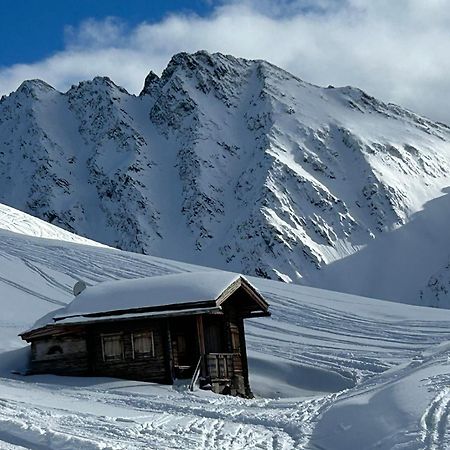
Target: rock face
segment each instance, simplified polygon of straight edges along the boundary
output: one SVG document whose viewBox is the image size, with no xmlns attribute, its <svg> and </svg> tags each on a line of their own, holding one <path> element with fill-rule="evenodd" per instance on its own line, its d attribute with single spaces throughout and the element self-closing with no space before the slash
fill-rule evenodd
<svg viewBox="0 0 450 450">
<path fill-rule="evenodd" d="M 264 61 L 250 61 L 220 54 L 175 54 L 160 78 L 151 71 L 139 96 L 132 95 L 106 78 L 97 77 L 61 93 L 40 80 L 26 81 L 15 92 L 0 101 L 0 201 L 73 232 L 123 249 L 295 282 L 308 278 L 326 265 L 352 254 L 383 234 L 403 226 L 409 218 L 450 183 L 450 129 L 392 104 L 385 104 L 355 88 L 324 88 L 311 85 Z"/>
</svg>

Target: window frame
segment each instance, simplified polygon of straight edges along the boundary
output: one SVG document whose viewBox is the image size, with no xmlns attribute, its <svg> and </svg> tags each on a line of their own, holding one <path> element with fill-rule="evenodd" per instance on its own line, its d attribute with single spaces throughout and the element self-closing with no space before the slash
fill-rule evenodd
<svg viewBox="0 0 450 450">
<path fill-rule="evenodd" d="M 121 361 L 125 360 L 124 341 L 123 337 L 123 333 L 122 332 L 116 333 L 118 332 L 114 333 L 102 333 L 100 336 L 101 340 L 102 352 L 102 356 L 103 362 L 108 362 Z M 105 353 L 105 337 L 106 339 L 110 338 L 114 338 L 115 337 L 119 338 L 120 345 L 121 349 L 121 353 L 120 356 L 116 357 L 108 357 Z"/>
<path fill-rule="evenodd" d="M 49 347 L 46 354 L 47 358 L 49 356 L 61 357 L 64 355 L 64 351 L 61 345 L 57 344 L 54 344 L 50 346 Z"/>
<path fill-rule="evenodd" d="M 132 353 L 133 360 L 138 359 L 144 359 L 153 358 L 156 356 L 155 349 L 155 345 L 153 329 L 148 331 L 144 331 L 136 332 L 131 333 L 131 337 Z M 151 351 L 143 353 L 137 353 L 135 346 L 135 338 L 142 336 L 148 336 L 150 340 L 150 345 Z"/>
</svg>

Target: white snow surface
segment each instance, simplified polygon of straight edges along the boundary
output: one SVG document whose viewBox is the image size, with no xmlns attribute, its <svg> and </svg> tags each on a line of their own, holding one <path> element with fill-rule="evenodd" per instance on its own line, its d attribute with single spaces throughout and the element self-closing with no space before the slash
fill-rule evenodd
<svg viewBox="0 0 450 450">
<path fill-rule="evenodd" d="M 80 294 L 66 307 L 54 317 L 61 318 L 80 315 L 157 306 L 186 304 L 194 302 L 217 300 L 227 287 L 238 279 L 241 275 L 219 271 L 201 271 L 195 272 L 163 275 L 147 278 L 105 282 L 92 287 L 88 287 Z"/>
<path fill-rule="evenodd" d="M 23 376 L 10 371 L 21 370 L 27 365 L 28 347 L 16 336 L 41 316 L 66 306 L 72 299 L 72 286 L 81 278 L 91 285 L 106 281 L 193 272 L 207 269 L 182 263 L 110 249 L 34 237 L 0 230 L 0 298 L 2 309 L 0 320 L 0 449 L 63 450 L 234 449 L 308 449 L 312 450 L 419 449 L 442 450 L 450 447 L 450 342 L 450 311 L 389 302 L 255 278 L 248 278 L 269 302 L 273 316 L 245 321 L 251 383 L 256 399 L 248 400 L 217 395 L 197 390 L 191 393 L 184 384 L 168 386 L 108 378 L 82 378 L 50 376 Z"/>
<path fill-rule="evenodd" d="M 25 235 L 57 240 L 101 247 L 106 247 L 106 246 L 97 242 L 77 235 L 64 230 L 56 226 L 50 224 L 40 219 L 18 210 L 4 204 L 0 204 L 0 229 L 14 232 Z"/>
</svg>

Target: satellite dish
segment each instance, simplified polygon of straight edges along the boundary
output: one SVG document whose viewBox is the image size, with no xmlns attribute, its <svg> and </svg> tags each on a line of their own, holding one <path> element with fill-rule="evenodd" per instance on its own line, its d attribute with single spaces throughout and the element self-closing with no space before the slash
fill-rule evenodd
<svg viewBox="0 0 450 450">
<path fill-rule="evenodd" d="M 74 296 L 77 296 L 87 288 L 85 287 L 87 287 L 85 282 L 80 280 L 81 281 L 77 281 L 73 288 L 73 292 Z"/>
</svg>

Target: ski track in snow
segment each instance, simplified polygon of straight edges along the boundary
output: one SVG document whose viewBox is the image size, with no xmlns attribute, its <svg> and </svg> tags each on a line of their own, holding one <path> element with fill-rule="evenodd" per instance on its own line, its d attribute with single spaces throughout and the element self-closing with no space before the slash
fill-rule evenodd
<svg viewBox="0 0 450 450">
<path fill-rule="evenodd" d="M 450 312 L 388 303 L 262 280 L 251 279 L 271 303 L 272 318 L 250 320 L 246 327 L 253 387 L 259 397 L 251 401 L 199 392 L 189 393 L 184 385 L 171 387 L 113 379 L 41 377 L 24 377 L 7 374 L 14 365 L 3 365 L 4 357 L 0 356 L 0 448 L 5 450 L 80 449 L 218 449 L 222 450 L 257 449 L 275 450 L 349 448 L 339 444 L 340 433 L 346 433 L 346 426 L 326 430 L 328 434 L 337 433 L 332 447 L 320 444 L 323 433 L 316 436 L 321 421 L 344 401 L 352 401 L 363 395 L 374 395 L 381 389 L 400 383 L 402 379 L 448 361 L 448 351 L 425 357 L 420 356 L 430 348 L 447 340 L 450 327 Z M 13 296 L 2 298 L 10 315 L 0 319 L 0 349 L 5 351 L 19 347 L 21 342 L 15 336 L 41 315 L 71 300 L 71 289 L 76 279 L 85 279 L 90 285 L 105 280 L 149 276 L 196 270 L 196 266 L 108 249 L 33 238 L 0 231 L 0 283 L 27 301 L 25 309 Z M 449 446 L 448 420 L 450 405 L 449 379 L 440 373 L 433 378 L 427 373 L 423 378 L 424 386 L 432 386 L 424 398 L 422 412 L 407 428 L 392 434 L 384 448 L 443 449 Z M 269 378 L 269 387 L 259 383 Z"/>
<path fill-rule="evenodd" d="M 293 402 L 281 409 L 275 402 L 272 407 L 264 401 L 232 401 L 224 402 L 215 398 L 202 399 L 185 393 L 173 394 L 161 399 L 148 398 L 144 395 L 117 392 L 113 393 L 84 389 L 81 394 L 75 390 L 65 388 L 61 404 L 69 398 L 73 400 L 79 399 L 102 404 L 115 409 L 120 408 L 133 413 L 133 418 L 125 417 L 108 417 L 92 414 L 72 414 L 63 408 L 44 409 L 29 403 L 24 403 L 11 400 L 0 400 L 0 438 L 6 434 L 16 437 L 16 443 L 20 438 L 24 442 L 29 439 L 30 448 L 78 448 L 82 449 L 101 448 L 159 449 L 164 448 L 231 449 L 249 448 L 274 450 L 298 447 L 301 431 L 307 424 L 307 415 L 298 413 L 297 405 Z M 105 443 L 111 447 L 104 447 Z"/>
<path fill-rule="evenodd" d="M 423 430 L 422 435 L 422 441 L 425 449 L 437 450 L 449 448 L 450 444 L 450 437 L 447 432 L 449 426 L 450 404 L 450 388 L 446 388 L 435 396 L 433 400 L 425 412 L 421 419 L 421 425 Z"/>
</svg>

